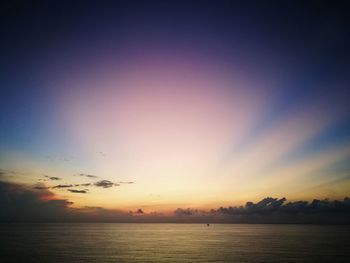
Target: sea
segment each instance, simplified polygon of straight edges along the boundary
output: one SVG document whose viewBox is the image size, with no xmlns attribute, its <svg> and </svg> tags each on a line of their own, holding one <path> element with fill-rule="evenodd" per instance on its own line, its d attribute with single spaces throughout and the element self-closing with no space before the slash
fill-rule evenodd
<svg viewBox="0 0 350 263">
<path fill-rule="evenodd" d="M 322 225 L 243 224 L 212 224 L 208 226 L 204 224 L 152 224 L 90 223 L 52 223 L 48 224 L 0 224 L 0 262 L 26 262 L 79 263 L 83 262 L 100 263 L 112 262 L 117 263 L 146 262 L 152 263 L 161 262 L 187 262 L 191 263 L 202 262 L 336 262 L 350 262 L 350 226 Z"/>
</svg>

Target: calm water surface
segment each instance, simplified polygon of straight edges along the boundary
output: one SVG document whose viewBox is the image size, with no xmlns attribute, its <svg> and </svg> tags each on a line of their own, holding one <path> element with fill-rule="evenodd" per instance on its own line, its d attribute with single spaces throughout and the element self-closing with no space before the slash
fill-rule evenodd
<svg viewBox="0 0 350 263">
<path fill-rule="evenodd" d="M 283 225 L 265 225 L 213 224 L 209 227 L 202 224 L 94 224 L 86 224 L 24 224 L 0 225 L 0 262 L 52 262 L 56 263 L 77 262 L 184 262 L 350 262 L 350 226 Z"/>
</svg>

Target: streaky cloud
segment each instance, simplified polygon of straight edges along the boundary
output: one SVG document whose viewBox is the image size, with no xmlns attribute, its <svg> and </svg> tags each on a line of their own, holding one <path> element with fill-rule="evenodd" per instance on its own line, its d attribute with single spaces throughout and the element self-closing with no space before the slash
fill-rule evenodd
<svg viewBox="0 0 350 263">
<path fill-rule="evenodd" d="M 50 189 L 50 187 L 38 185 L 37 185 L 32 188 L 38 190 L 43 190 Z"/>
<path fill-rule="evenodd" d="M 87 194 L 88 192 L 88 190 L 86 189 L 82 190 L 72 189 L 68 189 L 68 191 L 72 193 L 76 193 Z"/>
<path fill-rule="evenodd" d="M 76 184 L 73 186 L 91 186 L 91 183 L 84 183 L 82 184 Z"/>
<path fill-rule="evenodd" d="M 59 188 L 57 189 L 62 188 L 66 188 L 73 187 L 73 185 L 71 184 L 59 184 L 61 185 L 57 185 L 52 187 L 50 187 L 54 189 Z"/>
<path fill-rule="evenodd" d="M 51 180 L 61 180 L 61 178 L 59 177 L 45 175 L 44 177 L 45 177 Z"/>
<path fill-rule="evenodd" d="M 90 178 L 100 178 L 98 176 L 91 174 L 80 173 L 80 174 L 75 175 L 78 176 Z"/>
</svg>

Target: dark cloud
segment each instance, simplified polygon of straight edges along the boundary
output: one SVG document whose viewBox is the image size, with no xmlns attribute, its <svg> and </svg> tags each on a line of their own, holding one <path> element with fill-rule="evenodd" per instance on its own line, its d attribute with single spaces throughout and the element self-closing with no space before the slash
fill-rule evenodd
<svg viewBox="0 0 350 263">
<path fill-rule="evenodd" d="M 119 184 L 114 183 L 108 180 L 101 180 L 93 184 L 96 185 L 94 186 L 105 188 L 109 188 L 115 186 L 119 186 Z"/>
<path fill-rule="evenodd" d="M 50 189 L 50 187 L 37 185 L 38 186 L 34 186 L 33 189 L 39 190 L 43 190 Z"/>
<path fill-rule="evenodd" d="M 84 187 L 89 186 L 92 184 L 90 183 L 84 183 L 82 184 L 77 184 L 73 185 L 77 187 L 78 186 L 86 186 Z"/>
<path fill-rule="evenodd" d="M 102 179 L 102 180 L 99 181 L 94 183 L 93 185 L 98 187 L 109 188 L 113 186 L 118 186 L 121 184 L 132 184 L 135 182 L 131 181 L 121 181 L 116 183 L 110 182 L 112 181 Z M 78 176 L 95 179 L 101 177 L 91 174 L 80 173 L 75 175 Z M 93 184 L 81 184 L 79 185 L 75 185 L 78 186 L 89 186 Z"/>
<path fill-rule="evenodd" d="M 185 208 L 179 208 L 174 211 L 174 214 L 179 220 L 175 222 L 195 222 L 240 223 L 306 223 L 329 224 L 350 224 L 350 198 L 345 198 L 340 201 L 337 200 L 331 201 L 327 199 L 321 200 L 315 199 L 311 202 L 305 201 L 297 201 L 287 202 L 286 198 L 275 198 L 267 197 L 256 203 L 252 202 L 247 202 L 244 206 L 224 207 L 204 211 L 195 209 Z"/>
<path fill-rule="evenodd" d="M 269 214 L 315 214 L 340 213 L 350 213 L 350 202 L 349 198 L 345 198 L 344 200 L 340 201 L 337 200 L 331 201 L 327 199 L 323 200 L 314 199 L 312 202 L 302 201 L 286 202 L 286 198 L 279 199 L 275 198 L 267 197 L 256 203 L 251 202 L 247 202 L 245 206 L 235 207 L 220 207 L 216 212 L 229 215 L 237 215 L 258 214 L 262 215 Z"/>
<path fill-rule="evenodd" d="M 57 185 L 52 187 L 50 187 L 54 189 L 59 188 L 66 188 L 73 187 L 73 185 L 71 184 L 65 184 L 67 185 L 59 184 L 61 185 Z"/>
<path fill-rule="evenodd" d="M 121 184 L 131 184 L 135 183 L 132 181 L 122 181 L 115 183 L 111 181 L 102 179 L 92 184 L 91 183 L 79 184 L 74 185 L 77 186 L 91 186 L 93 185 L 97 187 L 108 188 L 115 186 L 119 186 Z M 78 176 L 95 179 L 95 178 L 99 178 L 101 177 L 91 174 L 80 173 L 75 175 Z"/>
<path fill-rule="evenodd" d="M 21 184 L 5 182 L 0 180 L 0 222 L 77 222 L 131 222 L 134 218 L 127 213 L 122 211 L 111 209 L 106 209 L 99 207 L 72 208 L 71 206 L 73 203 L 66 199 L 62 199 L 60 198 L 40 184 L 36 186 L 38 189 L 29 188 L 28 186 Z M 72 192 L 82 193 L 87 190 L 68 189 Z"/>
<path fill-rule="evenodd" d="M 132 215 L 146 215 L 146 213 L 140 208 L 136 209 L 138 210 L 133 211 L 129 211 L 129 214 Z"/>
<path fill-rule="evenodd" d="M 140 208 L 138 210 L 137 208 L 136 214 L 144 214 L 143 210 Z"/>
<path fill-rule="evenodd" d="M 23 185 L 0 181 L 0 222 L 18 222 L 45 221 L 60 220 L 69 216 L 69 207 L 72 203 L 65 199 L 59 199 L 51 192 L 46 189 L 40 189 L 32 190 Z"/>
<path fill-rule="evenodd" d="M 86 189 L 82 190 L 72 189 L 68 189 L 69 192 L 74 193 L 80 193 L 84 194 L 88 193 L 88 190 Z"/>
<path fill-rule="evenodd" d="M 45 177 L 51 180 L 61 180 L 61 178 L 52 176 L 48 176 L 46 175 L 43 177 Z"/>
<path fill-rule="evenodd" d="M 73 184 L 62 184 L 50 187 L 51 186 L 46 186 L 45 184 L 39 183 L 35 185 L 34 184 L 33 189 L 39 190 L 50 189 L 69 188 L 74 186 L 75 187 L 86 186 L 84 187 L 89 186 L 91 185 L 91 183 L 77 184 L 71 185 Z"/>
<path fill-rule="evenodd" d="M 81 173 L 76 176 L 80 176 L 90 178 L 99 178 L 99 177 L 95 175 L 89 174 L 88 174 Z"/>
<path fill-rule="evenodd" d="M 195 215 L 199 214 L 199 210 L 195 209 L 187 208 L 185 209 L 181 208 L 177 208 L 174 212 L 175 215 L 178 216 L 188 216 Z"/>
</svg>

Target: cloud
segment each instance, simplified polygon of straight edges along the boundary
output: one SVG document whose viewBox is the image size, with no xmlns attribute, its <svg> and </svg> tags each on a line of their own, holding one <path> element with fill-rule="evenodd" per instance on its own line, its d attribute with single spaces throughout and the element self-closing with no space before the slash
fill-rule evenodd
<svg viewBox="0 0 350 263">
<path fill-rule="evenodd" d="M 66 188 L 67 188 L 75 186 L 76 187 L 83 186 L 87 187 L 85 186 L 90 186 L 91 184 L 92 183 L 77 184 L 71 185 L 73 184 L 62 184 L 54 186 L 47 186 L 41 183 L 39 183 L 35 185 L 34 184 L 33 189 L 40 190 L 49 189 Z"/>
<path fill-rule="evenodd" d="M 134 182 L 132 181 L 120 181 L 116 183 L 110 182 L 112 181 L 102 179 L 102 180 L 99 181 L 94 183 L 93 185 L 94 185 L 98 187 L 108 188 L 114 186 L 118 186 L 121 184 L 134 184 Z M 79 176 L 88 178 L 92 178 L 96 179 L 101 177 L 91 174 L 79 173 L 81 174 L 76 174 L 76 176 Z M 81 184 L 79 185 L 75 185 L 78 186 L 90 186 L 91 184 Z"/>
<path fill-rule="evenodd" d="M 61 180 L 61 178 L 52 176 L 48 176 L 46 175 L 43 177 L 45 177 L 51 180 Z"/>
<path fill-rule="evenodd" d="M 11 174 L 19 174 L 16 172 L 11 170 L 1 169 L 0 167 L 0 176 Z"/>
<path fill-rule="evenodd" d="M 190 216 L 198 214 L 200 212 L 196 209 L 187 208 L 185 209 L 181 208 L 177 208 L 174 212 L 175 215 L 178 216 Z"/>
<path fill-rule="evenodd" d="M 39 185 L 37 185 L 32 188 L 38 190 L 43 190 L 50 189 L 50 187 Z"/>
<path fill-rule="evenodd" d="M 105 188 L 109 188 L 115 186 L 119 186 L 119 184 L 114 183 L 108 180 L 101 180 L 93 184 L 96 185 L 94 186 Z"/>
<path fill-rule="evenodd" d="M 143 210 L 140 208 L 138 210 L 137 208 L 136 214 L 144 214 Z"/>
<path fill-rule="evenodd" d="M 76 184 L 73 186 L 89 186 L 92 184 L 90 183 L 86 183 L 82 184 Z"/>
<path fill-rule="evenodd" d="M 38 184 L 33 187 L 22 184 L 0 181 L 0 222 L 143 222 L 196 223 L 306 223 L 329 224 L 349 224 L 350 220 L 350 198 L 345 198 L 339 201 L 335 200 L 332 201 L 327 199 L 321 200 L 315 199 L 310 202 L 304 200 L 287 202 L 286 198 L 277 198 L 267 197 L 258 202 L 248 202 L 243 206 L 239 206 L 221 207 L 217 209 L 206 210 L 202 210 L 190 208 L 178 208 L 171 214 L 147 213 L 140 208 L 131 213 L 124 211 L 113 209 L 107 209 L 100 207 L 90 207 L 74 208 L 69 200 L 61 198 L 51 191 L 43 184 Z M 88 189 L 76 189 L 70 188 L 66 191 L 79 194 L 88 194 Z M 103 180 L 98 184 L 102 187 L 111 187 L 115 185 L 113 182 Z M 65 188 L 68 185 L 57 185 L 61 187 Z"/>
<path fill-rule="evenodd" d="M 84 186 L 84 187 L 93 186 L 104 188 L 109 188 L 115 186 L 119 186 L 119 184 L 118 183 L 114 183 L 108 180 L 101 180 L 92 184 L 92 183 L 72 184 L 61 184 L 53 186 L 47 186 L 43 184 L 39 183 L 33 186 L 33 189 L 39 190 L 50 189 L 58 189 L 75 187 L 79 187 Z M 79 192 L 73 191 L 70 192 L 78 193 Z M 88 191 L 86 190 L 85 190 L 86 192 Z"/>
<path fill-rule="evenodd" d="M 221 207 L 215 212 L 228 215 L 237 215 L 258 214 L 262 215 L 277 214 L 323 214 L 336 213 L 334 214 L 343 213 L 350 213 L 350 202 L 349 198 L 344 198 L 344 200 L 340 201 L 337 200 L 331 201 L 327 199 L 323 200 L 314 199 L 312 202 L 302 201 L 298 201 L 290 202 L 286 203 L 286 198 L 279 199 L 275 198 L 267 197 L 256 203 L 251 202 L 247 202 L 245 206 L 235 207 Z"/>
<path fill-rule="evenodd" d="M 205 210 L 200 210 L 188 208 L 178 208 L 173 213 L 179 220 L 174 222 L 201 222 L 224 223 L 306 223 L 329 224 L 349 224 L 350 220 L 350 199 L 347 197 L 340 201 L 336 200 L 332 201 L 327 199 L 321 200 L 315 199 L 310 202 L 301 200 L 297 201 L 287 202 L 286 198 L 275 198 L 267 197 L 256 203 L 252 202 L 248 202 L 243 206 L 225 207 L 221 207 L 217 209 Z"/>
<path fill-rule="evenodd" d="M 11 170 L 1 169 L 0 167 L 0 178 L 3 180 L 9 180 L 9 179 L 17 177 L 19 175 L 23 175 L 23 173 Z"/>
<path fill-rule="evenodd" d="M 52 187 L 50 187 L 54 189 L 59 188 L 66 188 L 73 187 L 73 185 L 71 184 L 65 184 L 67 185 L 59 184 L 61 185 L 57 185 Z"/>
<path fill-rule="evenodd" d="M 88 193 L 88 190 L 86 189 L 82 190 L 72 189 L 68 189 L 69 192 L 74 193 L 80 193 L 84 194 Z"/>
<path fill-rule="evenodd" d="M 0 181 L 0 222 L 22 222 L 62 220 L 70 215 L 69 208 L 73 203 L 65 199 L 59 199 L 51 192 L 46 189 L 37 189 L 38 191 L 27 188 L 25 185 Z"/>
<path fill-rule="evenodd" d="M 77 174 L 76 176 L 80 176 L 90 178 L 99 178 L 99 177 L 95 175 L 89 174 L 79 173 L 81 174 Z"/>
</svg>

